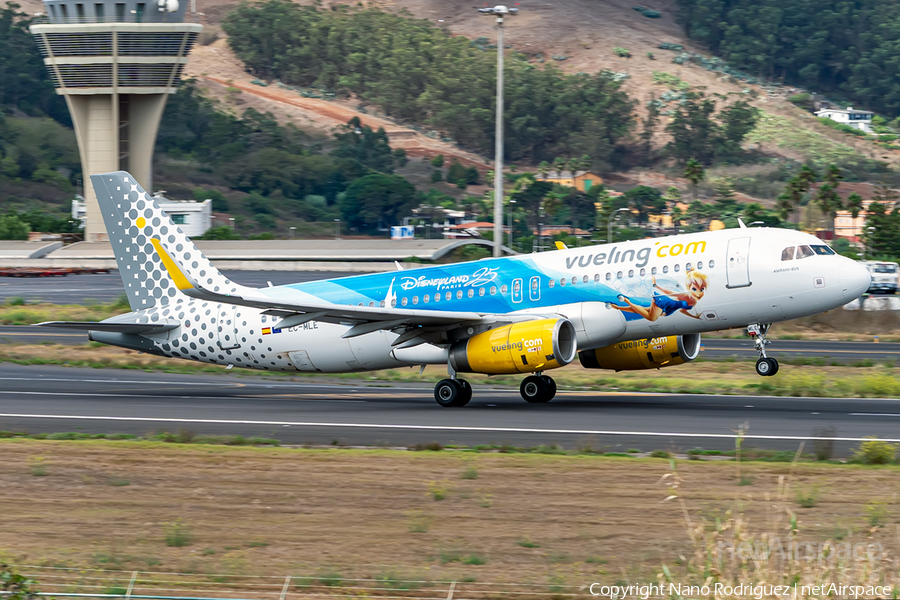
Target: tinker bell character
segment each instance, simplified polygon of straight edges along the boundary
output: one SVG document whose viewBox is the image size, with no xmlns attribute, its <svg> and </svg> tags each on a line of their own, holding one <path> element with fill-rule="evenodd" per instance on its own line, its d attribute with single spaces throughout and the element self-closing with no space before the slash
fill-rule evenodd
<svg viewBox="0 0 900 600">
<path fill-rule="evenodd" d="M 680 310 L 683 314 L 696 319 L 701 319 L 698 315 L 689 312 L 703 297 L 708 284 L 707 277 L 704 273 L 695 270 L 688 273 L 686 279 L 687 293 L 678 293 L 667 290 L 657 285 L 655 276 L 653 276 L 653 286 L 660 291 L 654 291 L 652 299 L 649 307 L 638 306 L 622 294 L 617 297 L 620 302 L 625 302 L 627 306 L 610 305 L 624 312 L 630 312 L 638 314 L 651 321 L 656 321 L 661 316 L 669 316 Z"/>
</svg>

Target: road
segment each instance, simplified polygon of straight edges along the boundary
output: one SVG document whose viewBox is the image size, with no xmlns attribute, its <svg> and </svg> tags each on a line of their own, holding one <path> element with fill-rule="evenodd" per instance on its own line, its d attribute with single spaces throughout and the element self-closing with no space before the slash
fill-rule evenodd
<svg viewBox="0 0 900 600">
<path fill-rule="evenodd" d="M 783 359 L 822 359 L 823 364 L 852 364 L 867 361 L 896 363 L 900 357 L 900 343 L 844 342 L 809 340 L 774 341 L 768 350 L 771 356 Z M 53 343 L 69 345 L 80 345 L 87 342 L 87 333 L 59 330 L 42 329 L 29 326 L 0 326 L 0 343 L 19 343 L 26 344 Z M 740 360 L 755 360 L 756 356 L 752 342 L 748 339 L 704 339 L 701 358 L 712 360 L 723 360 L 732 358 Z"/>
<path fill-rule="evenodd" d="M 34 278 L 18 278 L 0 277 L 0 305 L 10 298 L 22 297 L 28 302 L 46 302 L 58 304 L 89 304 L 99 302 L 107 303 L 117 300 L 124 292 L 121 278 L 116 270 L 106 274 L 69 275 L 64 277 Z M 354 273 L 321 272 L 249 271 L 223 271 L 224 275 L 236 282 L 253 287 L 266 287 L 269 281 L 276 285 L 349 276 Z"/>
<path fill-rule="evenodd" d="M 0 430 L 147 434 L 151 431 L 189 429 L 195 432 L 275 437 L 286 443 L 337 443 L 349 445 L 408 445 L 438 441 L 444 444 L 510 443 L 520 446 L 557 443 L 567 448 L 586 443 L 609 451 L 630 449 L 733 449 L 733 431 L 744 422 L 750 427 L 746 446 L 796 450 L 802 437 L 821 434 L 822 428 L 834 427 L 833 437 L 856 438 L 870 435 L 897 439 L 900 420 L 900 400 L 858 399 L 818 399 L 690 395 L 646 395 L 630 393 L 562 392 L 547 405 L 527 405 L 514 390 L 476 387 L 474 400 L 464 409 L 443 409 L 434 402 L 430 385 L 368 386 L 364 383 L 345 385 L 268 377 L 225 375 L 185 375 L 0 364 Z M 859 442 L 837 441 L 835 450 L 844 455 Z"/>
</svg>

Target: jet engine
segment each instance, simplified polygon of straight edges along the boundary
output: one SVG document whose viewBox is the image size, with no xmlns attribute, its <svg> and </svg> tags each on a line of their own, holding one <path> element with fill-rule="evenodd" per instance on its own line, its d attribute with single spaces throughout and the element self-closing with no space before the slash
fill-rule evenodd
<svg viewBox="0 0 900 600">
<path fill-rule="evenodd" d="M 638 340 L 627 341 L 592 350 L 579 352 L 579 358 L 583 367 L 589 369 L 603 369 L 619 371 L 626 370 L 656 369 L 690 362 L 698 357 L 700 349 L 700 334 L 686 334 L 688 335 L 669 336 Z"/>
<path fill-rule="evenodd" d="M 577 350 L 575 326 L 567 319 L 542 319 L 511 324 L 481 333 L 452 345 L 449 354 L 449 362 L 453 369 L 459 372 L 471 372 L 489 374 L 512 374 L 547 370 L 565 366 L 574 360 Z"/>
</svg>

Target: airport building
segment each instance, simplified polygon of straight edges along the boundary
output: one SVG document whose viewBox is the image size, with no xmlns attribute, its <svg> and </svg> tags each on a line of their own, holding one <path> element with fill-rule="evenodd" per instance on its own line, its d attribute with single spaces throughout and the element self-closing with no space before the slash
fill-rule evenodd
<svg viewBox="0 0 900 600">
<path fill-rule="evenodd" d="M 168 95 L 176 91 L 188 55 L 203 25 L 185 21 L 185 4 L 175 0 L 156 0 L 148 2 L 104 0 L 88 2 L 80 0 L 45 0 L 46 22 L 32 24 L 31 29 L 58 94 L 65 97 L 74 125 L 85 181 L 86 213 L 85 242 L 106 241 L 107 236 L 95 194 L 89 182 L 88 175 L 119 170 L 128 170 L 146 190 L 152 190 L 152 158 L 159 124 Z"/>
<path fill-rule="evenodd" d="M 212 225 L 212 200 L 207 198 L 204 202 L 171 200 L 164 197 L 160 191 L 152 197 L 160 207 L 187 236 L 194 237 L 203 235 Z M 85 198 L 80 197 L 72 201 L 71 215 L 73 219 L 79 220 L 84 224 L 86 220 L 87 210 Z"/>
</svg>

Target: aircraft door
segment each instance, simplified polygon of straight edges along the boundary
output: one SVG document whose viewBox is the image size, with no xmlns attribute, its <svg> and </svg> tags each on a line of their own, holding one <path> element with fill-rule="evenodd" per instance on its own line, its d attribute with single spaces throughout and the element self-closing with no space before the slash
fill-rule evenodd
<svg viewBox="0 0 900 600">
<path fill-rule="evenodd" d="M 221 304 L 219 308 L 217 334 L 218 332 L 218 345 L 223 350 L 239 348 L 236 315 L 237 307 L 234 305 Z"/>
<path fill-rule="evenodd" d="M 751 284 L 749 269 L 749 253 L 751 238 L 748 237 L 730 239 L 727 248 L 726 273 L 727 283 L 726 287 L 730 289 L 750 286 Z"/>
<path fill-rule="evenodd" d="M 523 299 L 523 280 L 518 278 L 512 281 L 512 303 L 521 303 Z"/>
<path fill-rule="evenodd" d="M 534 302 L 539 301 L 541 293 L 540 290 L 540 276 L 535 276 L 530 279 L 530 285 L 529 289 L 530 293 L 530 300 Z"/>
</svg>

